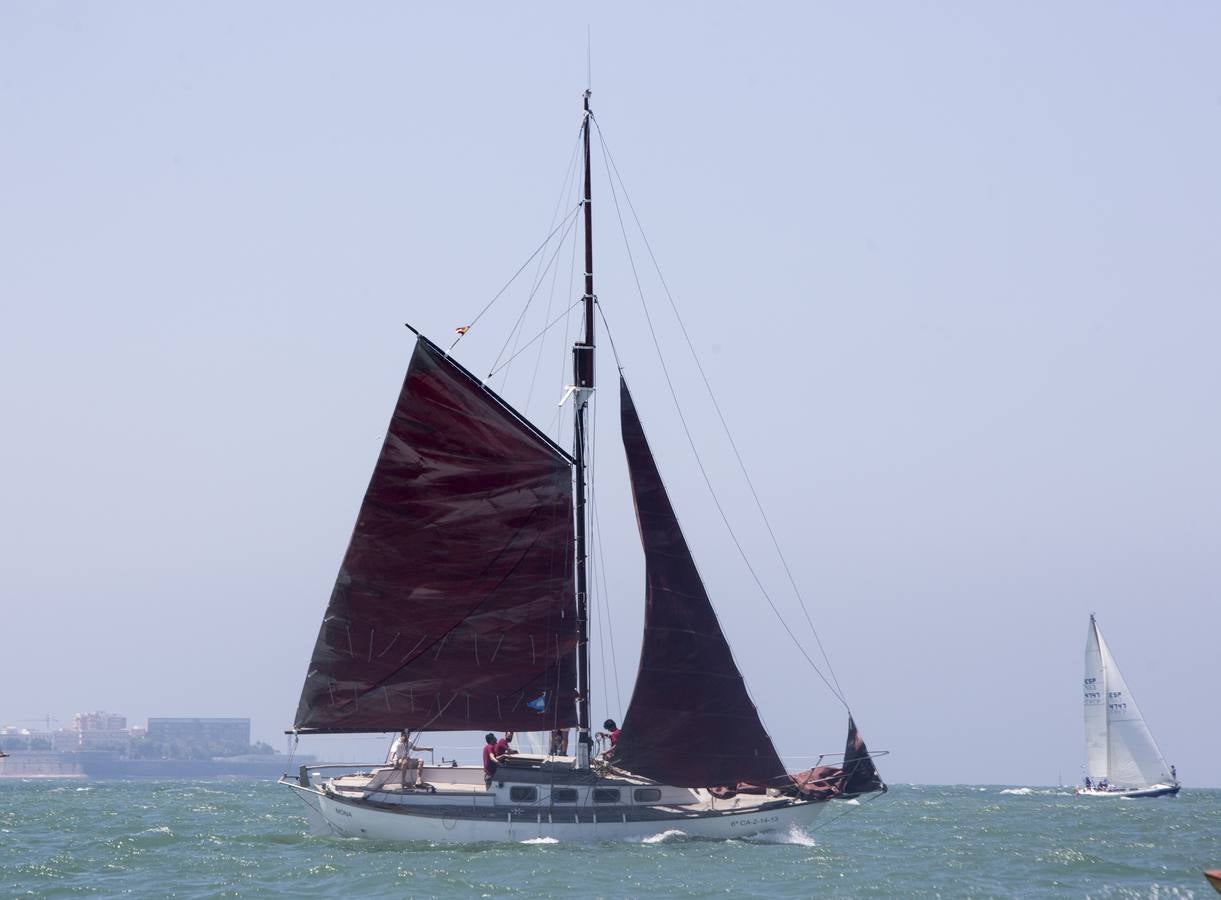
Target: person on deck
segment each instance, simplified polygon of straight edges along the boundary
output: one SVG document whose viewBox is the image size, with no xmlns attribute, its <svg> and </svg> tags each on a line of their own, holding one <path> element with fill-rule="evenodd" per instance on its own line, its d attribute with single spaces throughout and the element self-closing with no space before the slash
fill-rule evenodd
<svg viewBox="0 0 1221 900">
<path fill-rule="evenodd" d="M 385 761 L 386 766 L 395 766 L 399 758 L 400 749 L 408 732 L 404 731 L 394 737 Z"/>
<path fill-rule="evenodd" d="M 498 762 L 504 762 L 504 757 L 518 753 L 509 746 L 514 737 L 514 732 L 508 730 L 501 739 L 496 743 L 495 754 Z"/>
<path fill-rule="evenodd" d="M 401 772 L 401 787 L 407 787 L 409 779 L 413 786 L 419 786 L 422 779 L 422 760 L 410 757 L 411 748 L 409 730 L 404 729 L 392 745 L 386 762 Z"/>
<path fill-rule="evenodd" d="M 549 751 L 549 755 L 554 756 L 566 756 L 568 753 L 568 744 L 569 736 L 568 729 L 556 729 L 552 731 Z"/>
<path fill-rule="evenodd" d="M 498 766 L 496 755 L 497 740 L 492 732 L 485 735 L 485 745 L 483 749 L 483 769 L 484 773 L 485 789 L 490 790 L 492 781 Z"/>
<path fill-rule="evenodd" d="M 615 721 L 608 718 L 603 724 L 604 731 L 597 732 L 597 737 L 603 737 L 609 739 L 609 747 L 602 753 L 603 757 L 608 757 L 612 755 L 615 749 L 620 734 L 620 730 Z"/>
<path fill-rule="evenodd" d="M 1176 767 L 1172 764 L 1170 767 L 1170 772 L 1173 784 L 1178 784 Z"/>
</svg>

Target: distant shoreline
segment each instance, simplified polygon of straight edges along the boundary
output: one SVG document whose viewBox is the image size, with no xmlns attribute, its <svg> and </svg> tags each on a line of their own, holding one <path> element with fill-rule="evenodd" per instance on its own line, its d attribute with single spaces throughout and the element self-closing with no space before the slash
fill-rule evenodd
<svg viewBox="0 0 1221 900">
<path fill-rule="evenodd" d="M 117 779 L 121 780 L 151 778 L 239 778 L 260 779 L 280 777 L 292 767 L 313 762 L 313 757 L 289 757 L 279 754 L 255 757 L 216 758 L 191 760 L 143 759 L 127 759 L 108 752 L 24 752 L 17 751 L 0 760 L 0 780 L 47 779 Z"/>
</svg>

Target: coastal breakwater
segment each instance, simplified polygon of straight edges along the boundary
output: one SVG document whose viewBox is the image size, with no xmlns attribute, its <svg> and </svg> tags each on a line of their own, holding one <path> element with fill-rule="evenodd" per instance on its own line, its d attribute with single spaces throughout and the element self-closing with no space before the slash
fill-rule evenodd
<svg viewBox="0 0 1221 900">
<path fill-rule="evenodd" d="M 265 779 L 277 777 L 290 770 L 290 758 L 281 754 L 258 755 L 191 760 L 151 759 L 126 759 L 116 753 L 103 751 L 56 752 L 51 751 L 17 751 L 0 760 L 0 779 L 61 778 L 205 778 L 228 777 Z M 291 761 L 291 767 L 314 762 L 313 757 L 297 757 Z"/>
<path fill-rule="evenodd" d="M 50 751 L 36 752 L 14 752 L 0 760 L 0 778 L 85 778 L 86 776 L 78 761 L 72 758 L 73 754 L 67 754 Z"/>
</svg>

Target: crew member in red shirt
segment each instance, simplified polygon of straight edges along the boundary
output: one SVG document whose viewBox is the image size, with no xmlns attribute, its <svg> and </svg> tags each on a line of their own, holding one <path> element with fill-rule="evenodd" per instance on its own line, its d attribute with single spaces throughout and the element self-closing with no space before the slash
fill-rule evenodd
<svg viewBox="0 0 1221 900">
<path fill-rule="evenodd" d="M 513 731 L 507 731 L 501 739 L 496 743 L 495 752 L 498 762 L 503 762 L 503 758 L 508 755 L 513 755 L 517 752 L 510 747 L 510 743 L 513 739 L 514 735 Z"/>
<path fill-rule="evenodd" d="M 492 732 L 485 735 L 485 746 L 483 749 L 483 764 L 485 788 L 490 790 L 492 780 L 498 767 L 496 755 L 497 740 Z"/>
<path fill-rule="evenodd" d="M 614 720 L 609 718 L 602 723 L 605 730 L 597 733 L 597 737 L 605 737 L 609 739 L 610 747 L 602 754 L 605 757 L 612 755 L 620 735 L 620 730 Z"/>
</svg>

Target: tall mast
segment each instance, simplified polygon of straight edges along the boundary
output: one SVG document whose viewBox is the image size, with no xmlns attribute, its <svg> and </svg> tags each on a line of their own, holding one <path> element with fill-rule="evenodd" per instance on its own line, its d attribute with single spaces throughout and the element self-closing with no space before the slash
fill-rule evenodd
<svg viewBox="0 0 1221 900">
<path fill-rule="evenodd" d="M 594 299 L 590 146 L 590 90 L 584 92 L 584 113 L 582 130 L 584 157 L 584 230 L 585 252 L 584 340 L 574 344 L 574 456 L 577 462 L 575 485 L 575 559 L 578 639 L 577 648 L 578 699 L 577 714 L 578 723 L 577 768 L 588 768 L 592 741 L 590 731 L 587 561 L 586 526 L 587 410 L 594 387 Z"/>
</svg>

